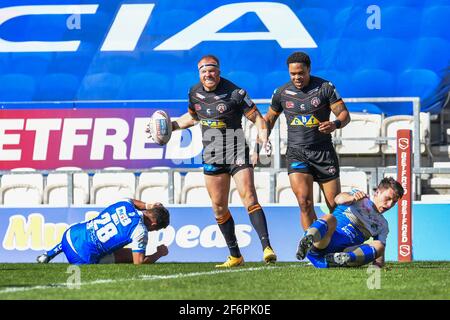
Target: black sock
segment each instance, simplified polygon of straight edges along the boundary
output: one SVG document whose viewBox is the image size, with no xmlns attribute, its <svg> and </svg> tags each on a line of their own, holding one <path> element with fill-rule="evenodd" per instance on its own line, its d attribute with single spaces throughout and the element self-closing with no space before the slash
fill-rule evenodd
<svg viewBox="0 0 450 320">
<path fill-rule="evenodd" d="M 264 212 L 260 206 L 259 204 L 257 205 L 251 206 L 248 210 L 251 222 L 259 237 L 263 248 L 264 249 L 268 246 L 270 246 L 270 242 L 268 233 L 268 229 L 266 219 Z"/>
<path fill-rule="evenodd" d="M 221 219 L 216 219 L 220 229 L 225 239 L 225 240 L 230 252 L 230 255 L 234 257 L 241 257 L 241 255 L 236 236 L 235 231 L 235 224 L 233 219 L 230 213 L 228 212 L 226 216 Z"/>
</svg>

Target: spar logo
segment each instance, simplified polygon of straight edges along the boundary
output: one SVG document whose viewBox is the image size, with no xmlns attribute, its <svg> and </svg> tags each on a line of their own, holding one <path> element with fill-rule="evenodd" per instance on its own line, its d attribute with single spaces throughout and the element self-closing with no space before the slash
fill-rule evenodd
<svg viewBox="0 0 450 320">
<path fill-rule="evenodd" d="M 407 138 L 402 138 L 398 139 L 398 145 L 401 150 L 406 150 L 409 146 L 409 139 Z"/>
<path fill-rule="evenodd" d="M 410 256 L 411 250 L 411 249 L 410 245 L 400 245 L 399 248 L 399 253 L 401 256 L 406 257 Z"/>
</svg>

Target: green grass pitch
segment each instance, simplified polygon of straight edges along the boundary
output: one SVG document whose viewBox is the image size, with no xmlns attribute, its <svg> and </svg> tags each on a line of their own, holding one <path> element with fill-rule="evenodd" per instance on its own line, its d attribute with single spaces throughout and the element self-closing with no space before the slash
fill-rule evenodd
<svg viewBox="0 0 450 320">
<path fill-rule="evenodd" d="M 411 263 L 388 263 L 386 268 L 375 270 L 366 268 L 316 269 L 304 263 L 278 263 L 267 267 L 261 263 L 246 263 L 243 267 L 226 270 L 216 270 L 213 263 L 158 263 L 151 265 L 90 265 L 78 267 L 54 263 L 45 265 L 35 264 L 0 264 L 0 300 L 31 299 L 46 299 L 67 300 L 80 299 L 159 300 L 282 300 L 353 299 L 389 299 L 450 299 L 450 262 L 415 262 Z"/>
</svg>

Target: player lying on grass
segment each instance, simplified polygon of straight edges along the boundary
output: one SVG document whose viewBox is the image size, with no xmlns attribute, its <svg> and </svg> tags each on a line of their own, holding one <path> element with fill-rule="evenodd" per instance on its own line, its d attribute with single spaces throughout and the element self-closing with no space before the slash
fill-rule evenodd
<svg viewBox="0 0 450 320">
<path fill-rule="evenodd" d="M 360 266 L 372 262 L 380 267 L 384 266 L 384 254 L 388 232 L 388 223 L 382 214 L 393 207 L 403 195 L 404 191 L 400 183 L 389 177 L 382 180 L 378 186 L 372 201 L 363 191 L 353 190 L 349 193 L 340 193 L 335 198 L 337 206 L 333 213 L 324 215 L 321 219 L 316 220 L 306 231 L 298 246 L 297 258 L 302 261 L 306 256 L 314 266 L 318 268 Z M 372 237 L 374 241 L 369 244 L 363 243 Z"/>
<path fill-rule="evenodd" d="M 64 233 L 61 242 L 52 249 L 37 257 L 38 263 L 47 263 L 63 251 L 70 264 L 92 264 L 101 263 L 103 258 L 113 255 L 116 263 L 131 263 L 138 264 L 155 262 L 161 257 L 167 255 L 168 251 L 166 246 L 159 246 L 154 254 L 147 256 L 145 254 L 148 238 L 148 232 L 168 227 L 170 218 L 168 210 L 160 203 L 145 203 L 141 201 L 132 199 L 124 199 L 109 206 L 100 213 L 96 218 L 70 226 Z M 130 250 L 122 248 L 131 243 L 131 257 Z"/>
</svg>

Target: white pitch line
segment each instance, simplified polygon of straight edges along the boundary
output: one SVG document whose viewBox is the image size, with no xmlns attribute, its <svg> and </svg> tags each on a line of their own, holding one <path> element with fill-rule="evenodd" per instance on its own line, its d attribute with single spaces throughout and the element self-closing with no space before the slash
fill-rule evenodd
<svg viewBox="0 0 450 320">
<path fill-rule="evenodd" d="M 142 275 L 137 278 L 115 279 L 106 279 L 96 280 L 88 282 L 82 282 L 78 284 L 81 286 L 121 282 L 128 281 L 149 281 L 156 280 L 173 279 L 212 275 L 230 273 L 244 272 L 264 270 L 273 269 L 280 269 L 288 267 L 301 267 L 306 266 L 303 264 L 294 264 L 290 265 L 286 265 L 282 267 L 272 266 L 255 267 L 238 269 L 217 270 L 213 271 L 198 272 L 186 273 L 182 273 L 166 275 Z M 45 285 L 41 285 L 30 287 L 13 287 L 0 290 L 0 294 L 7 293 L 23 292 L 27 291 L 36 290 L 44 290 L 58 288 L 68 288 L 67 283 L 58 283 L 56 284 Z"/>
</svg>

